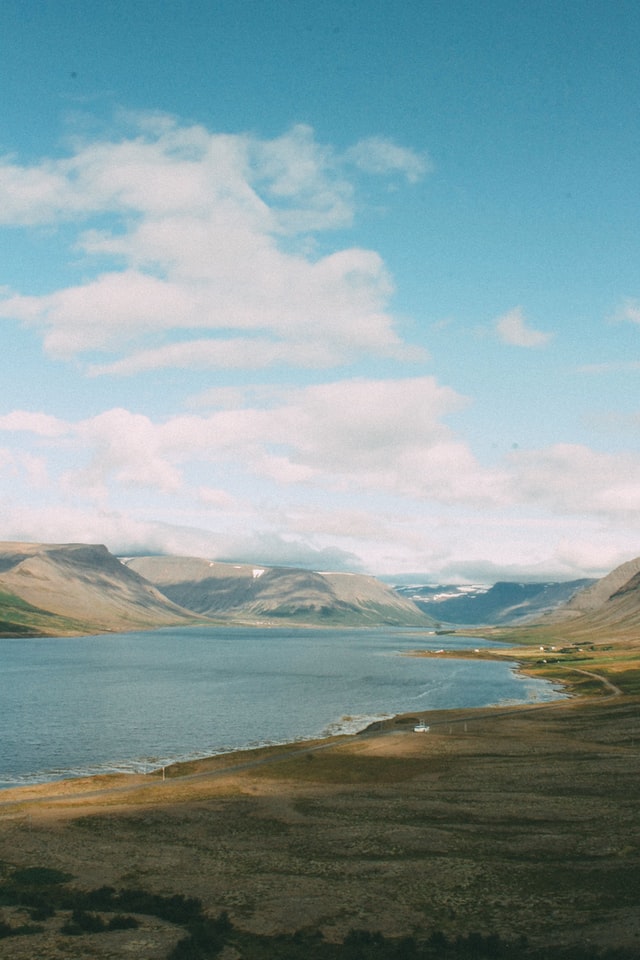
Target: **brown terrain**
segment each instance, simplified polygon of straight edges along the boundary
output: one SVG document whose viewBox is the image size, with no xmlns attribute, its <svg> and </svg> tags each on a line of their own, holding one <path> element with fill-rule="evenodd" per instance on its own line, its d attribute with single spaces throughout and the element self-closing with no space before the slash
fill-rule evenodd
<svg viewBox="0 0 640 960">
<path fill-rule="evenodd" d="M 591 672 L 575 676 L 593 688 L 593 697 L 534 707 L 431 714 L 429 733 L 414 733 L 415 718 L 398 718 L 365 735 L 210 759 L 150 776 L 78 781 L 3 792 L 0 801 L 0 859 L 6 868 L 45 865 L 70 873 L 77 887 L 139 887 L 159 893 L 199 897 L 212 915 L 226 909 L 237 928 L 265 935 L 317 927 L 327 939 L 343 937 L 350 928 L 364 928 L 395 936 L 443 931 L 448 936 L 478 931 L 515 939 L 524 934 L 532 944 L 588 943 L 597 947 L 640 945 L 640 825 L 636 814 L 640 727 L 637 696 L 620 695 Z M 170 925 L 148 920 L 136 931 L 92 936 L 91 956 L 163 957 L 178 935 Z M 0 941 L 1 957 L 84 957 L 88 938 L 61 938 L 58 919 L 37 936 Z"/>
<path fill-rule="evenodd" d="M 410 601 L 372 576 L 342 573 L 321 573 L 300 569 L 225 563 L 190 557 L 136 557 L 121 561 L 102 545 L 0 542 L 0 636 L 62 636 L 143 630 L 205 622 L 280 625 L 284 622 L 317 626 L 431 626 L 435 622 Z"/>
<path fill-rule="evenodd" d="M 193 623 L 197 619 L 195 614 L 176 605 L 153 586 L 124 565 L 102 545 L 74 544 L 37 544 L 22 542 L 0 542 L 0 610 L 6 609 L 8 600 L 12 601 L 12 611 L 17 600 L 24 604 L 24 622 L 38 635 L 66 635 L 136 630 Z M 8 634 L 15 635 L 9 627 Z"/>
<path fill-rule="evenodd" d="M 206 616 L 246 622 L 275 623 L 284 621 L 320 625 L 337 625 L 378 626 L 387 624 L 417 626 L 433 625 L 434 621 L 424 613 L 411 601 L 403 597 L 374 577 L 358 574 L 310 571 L 295 568 L 226 563 L 191 557 L 130 557 L 126 566 L 154 585 L 175 603 Z"/>
<path fill-rule="evenodd" d="M 477 932 L 556 951 L 580 944 L 595 954 L 613 948 L 640 953 L 640 829 L 637 794 L 640 747 L 640 645 L 636 629 L 619 618 L 619 605 L 638 601 L 639 585 L 611 598 L 612 620 L 599 609 L 596 626 L 587 613 L 567 623 L 493 633 L 513 645 L 490 655 L 519 659 L 524 670 L 564 683 L 572 697 L 555 703 L 421 714 L 431 727 L 425 734 L 413 731 L 419 715 L 392 719 L 360 735 L 223 756 L 144 776 L 108 777 L 3 791 L 0 795 L 0 880 L 19 868 L 46 867 L 66 872 L 75 890 L 92 890 L 103 885 L 199 898 L 211 917 L 227 910 L 237 935 L 220 955 L 226 960 L 279 955 L 251 951 L 242 937 L 320 930 L 326 941 L 339 941 L 353 928 L 425 939 L 439 930 L 449 939 Z M 39 923 L 40 933 L 0 940 L 0 958 L 166 958 L 184 931 L 165 921 L 144 916 L 138 929 L 70 936 L 61 933 L 59 915 Z M 27 921 L 24 906 L 4 906 L 0 918 L 14 927 Z"/>
</svg>

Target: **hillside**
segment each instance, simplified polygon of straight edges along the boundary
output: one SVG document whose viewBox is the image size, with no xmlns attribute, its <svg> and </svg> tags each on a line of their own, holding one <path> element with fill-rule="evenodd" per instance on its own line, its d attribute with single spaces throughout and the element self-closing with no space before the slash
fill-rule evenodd
<svg viewBox="0 0 640 960">
<path fill-rule="evenodd" d="M 527 583 L 499 582 L 488 588 L 476 585 L 402 586 L 395 587 L 398 593 L 413 600 L 420 609 L 438 621 L 462 625 L 491 625 L 524 623 L 565 605 L 569 599 L 580 594 L 595 581 L 588 579 L 565 582 Z"/>
<path fill-rule="evenodd" d="M 561 629 L 564 635 L 570 637 L 596 637 L 609 640 L 637 638 L 640 625 L 640 557 L 620 566 L 586 590 L 579 594 L 563 608 L 552 615 L 539 621 L 541 626 L 549 625 Z"/>
<path fill-rule="evenodd" d="M 313 624 L 362 626 L 371 625 L 429 626 L 434 624 L 413 602 L 400 596 L 374 577 L 339 573 L 321 573 L 294 568 L 268 567 L 224 563 L 189 557 L 140 557 L 126 560 L 128 566 L 153 584 L 175 603 L 206 616 L 245 621 L 283 620 Z"/>
<path fill-rule="evenodd" d="M 596 611 L 603 607 L 614 595 L 628 584 L 634 576 L 640 572 L 640 556 L 620 565 L 608 574 L 577 594 L 563 607 L 557 611 L 559 616 L 569 618 Z"/>
<path fill-rule="evenodd" d="M 194 615 L 172 603 L 153 586 L 123 564 L 103 546 L 79 544 L 38 544 L 18 542 L 0 542 L 0 629 L 5 636 L 81 634 L 154 628 L 194 622 Z"/>
</svg>

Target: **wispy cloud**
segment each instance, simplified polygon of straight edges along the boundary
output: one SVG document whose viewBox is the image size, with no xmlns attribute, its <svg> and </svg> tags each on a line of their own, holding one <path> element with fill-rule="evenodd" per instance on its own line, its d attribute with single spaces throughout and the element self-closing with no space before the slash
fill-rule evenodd
<svg viewBox="0 0 640 960">
<path fill-rule="evenodd" d="M 429 157 L 425 154 L 418 154 L 414 151 L 400 146 L 388 139 L 377 137 L 370 137 L 362 140 L 347 150 L 345 156 L 358 167 L 365 172 L 375 174 L 387 174 L 392 172 L 402 174 L 410 182 L 416 182 L 427 173 L 433 171 L 433 165 Z"/>
<path fill-rule="evenodd" d="M 628 361 L 610 361 L 602 363 L 594 363 L 582 365 L 576 368 L 578 373 L 593 374 L 603 374 L 640 371 L 640 360 L 635 361 L 632 360 Z"/>
<path fill-rule="evenodd" d="M 640 324 L 640 302 L 639 300 L 628 298 L 615 313 L 613 319 L 617 321 L 628 321 L 633 323 Z"/>
<path fill-rule="evenodd" d="M 617 454 L 601 453 L 581 444 L 560 443 L 538 450 L 520 451 L 510 454 L 508 459 L 511 476 L 511 489 L 514 502 L 535 505 L 566 515 L 577 514 L 616 517 L 635 517 L 640 507 L 640 457 L 634 453 Z"/>
<path fill-rule="evenodd" d="M 535 348 L 544 346 L 553 338 L 551 333 L 539 331 L 530 326 L 526 320 L 521 307 L 516 307 L 498 318 L 493 325 L 498 337 L 506 344 L 526 348 Z"/>
</svg>

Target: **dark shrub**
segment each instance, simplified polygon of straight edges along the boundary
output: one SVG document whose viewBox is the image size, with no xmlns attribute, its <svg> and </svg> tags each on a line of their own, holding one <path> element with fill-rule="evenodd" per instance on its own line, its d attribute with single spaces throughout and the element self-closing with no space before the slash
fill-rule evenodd
<svg viewBox="0 0 640 960">
<path fill-rule="evenodd" d="M 96 933 L 103 932 L 106 927 L 103 918 L 96 914 L 88 912 L 82 909 L 77 908 L 72 911 L 70 922 L 65 923 L 61 929 L 63 933 L 71 935 L 77 935 L 81 933 Z"/>
<path fill-rule="evenodd" d="M 120 915 L 116 915 L 110 919 L 107 925 L 107 930 L 115 930 L 134 929 L 139 927 L 139 922 L 135 917 Z"/>
<path fill-rule="evenodd" d="M 29 867 L 16 870 L 10 877 L 12 885 L 27 886 L 50 886 L 65 883 L 72 879 L 72 876 L 57 869 L 44 867 Z"/>
<path fill-rule="evenodd" d="M 29 914 L 30 918 L 35 921 L 44 921 L 55 915 L 55 911 L 54 907 L 46 903 L 42 903 L 30 909 Z"/>
</svg>

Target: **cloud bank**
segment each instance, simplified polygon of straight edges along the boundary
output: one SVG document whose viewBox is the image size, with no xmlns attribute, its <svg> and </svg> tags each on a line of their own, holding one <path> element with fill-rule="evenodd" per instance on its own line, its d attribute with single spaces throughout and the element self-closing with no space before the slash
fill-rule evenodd
<svg viewBox="0 0 640 960">
<path fill-rule="evenodd" d="M 6 159 L 0 166 L 0 223 L 25 227 L 72 224 L 77 231 L 76 253 L 102 268 L 85 281 L 37 296 L 17 292 L 0 300 L 0 316 L 19 320 L 41 331 L 46 352 L 56 359 L 88 358 L 91 373 L 127 375 L 163 368 L 253 368 L 285 363 L 309 368 L 338 366 L 361 352 L 389 356 L 409 355 L 387 306 L 394 287 L 378 253 L 355 247 L 314 254 L 312 236 L 350 226 L 358 203 L 350 175 L 354 165 L 378 176 L 405 178 L 413 183 L 426 172 L 427 162 L 416 153 L 381 139 L 363 141 L 341 154 L 317 142 L 310 127 L 298 126 L 270 142 L 252 136 L 211 133 L 200 126 L 183 127 L 169 117 L 132 117 L 134 128 L 128 138 L 76 144 L 71 155 L 25 167 Z M 109 223 L 99 229 L 89 224 L 97 217 Z"/>
<path fill-rule="evenodd" d="M 38 292 L 2 289 L 0 317 L 41 337 L 45 360 L 30 408 L 12 409 L 9 400 L 0 413 L 0 501 L 3 539 L 98 540 L 120 554 L 158 551 L 379 572 L 414 570 L 454 577 L 536 570 L 543 577 L 599 573 L 638 552 L 629 523 L 640 506 L 640 457 L 634 453 L 604 454 L 579 443 L 555 442 L 493 458 L 480 456 L 463 421 L 476 399 L 424 372 L 426 348 L 408 341 L 401 318 L 393 312 L 394 281 L 380 252 L 349 242 L 347 235 L 359 218 L 362 181 L 410 189 L 432 170 L 427 156 L 380 137 L 368 137 L 340 151 L 318 141 L 312 129 L 301 124 L 270 140 L 251 134 L 217 133 L 158 114 L 127 116 L 125 127 L 97 140 L 73 140 L 62 154 L 25 165 L 10 157 L 0 162 L 0 225 L 57 242 L 67 251 L 67 272 L 41 283 Z M 489 346 L 503 355 L 501 343 L 529 350 L 552 345 L 552 334 L 535 329 L 519 306 L 495 319 Z M 46 391 L 47 371 L 63 365 L 85 392 L 74 415 L 57 411 Z M 86 384 L 105 388 L 110 402 L 87 400 Z M 628 302 L 624 319 L 637 324 L 637 304 Z"/>
</svg>

